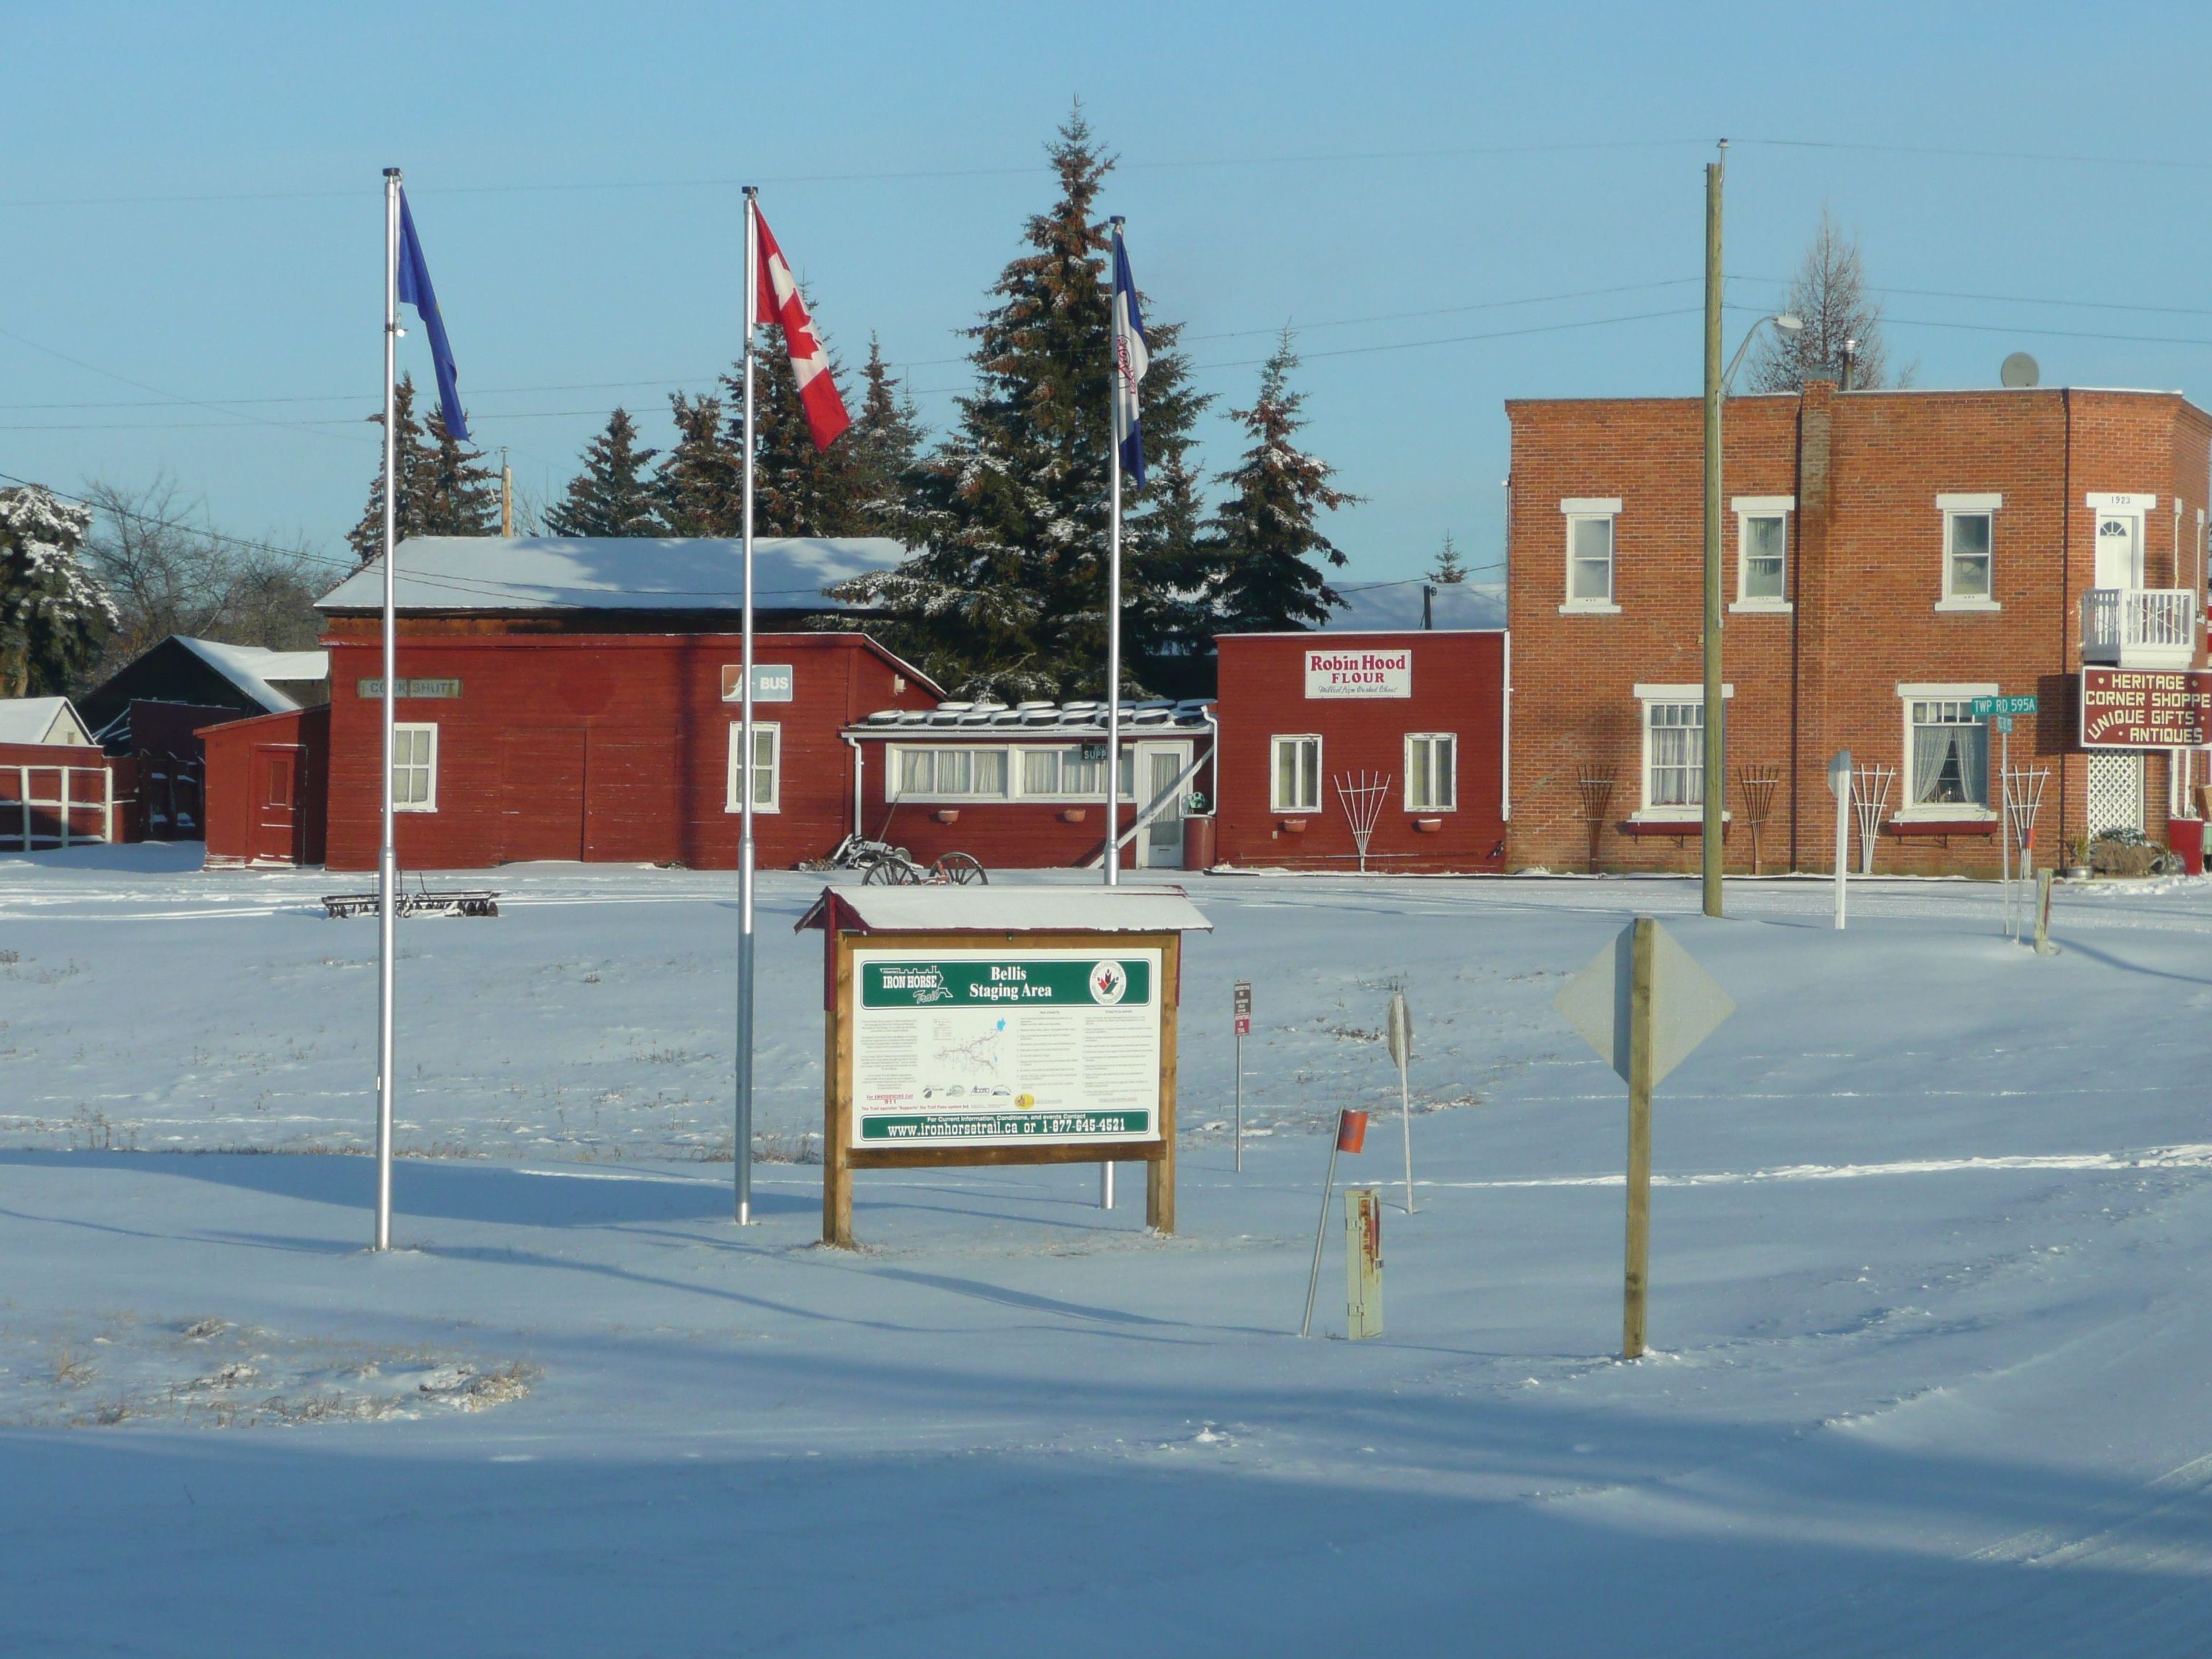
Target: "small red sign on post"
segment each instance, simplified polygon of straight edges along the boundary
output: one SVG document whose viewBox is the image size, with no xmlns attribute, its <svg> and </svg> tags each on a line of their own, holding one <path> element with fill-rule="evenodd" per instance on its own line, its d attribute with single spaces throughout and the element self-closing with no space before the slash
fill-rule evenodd
<svg viewBox="0 0 2212 1659">
<path fill-rule="evenodd" d="M 1346 1109 L 1340 1111 L 1336 1149 L 1340 1152 L 1356 1154 L 1362 1152 L 1369 1116 L 1365 1110 Z"/>
<path fill-rule="evenodd" d="M 2212 670 L 2148 671 L 2085 666 L 2081 671 L 2079 739 L 2083 748 L 2161 749 L 2197 747 L 2212 741 Z"/>
<path fill-rule="evenodd" d="M 1244 1036 L 1250 1035 L 1251 1025 L 1249 1015 L 1241 1015 L 1235 1016 L 1235 1036 Z"/>
</svg>

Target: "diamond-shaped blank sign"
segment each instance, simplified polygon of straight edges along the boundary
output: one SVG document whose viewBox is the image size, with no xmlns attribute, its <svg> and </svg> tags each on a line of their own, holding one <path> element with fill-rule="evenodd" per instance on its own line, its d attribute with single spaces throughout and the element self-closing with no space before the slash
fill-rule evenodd
<svg viewBox="0 0 2212 1659">
<path fill-rule="evenodd" d="M 1656 1085 L 1736 1011 L 1731 998 L 1662 927 L 1654 923 L 1652 1080 Z M 1634 927 L 1632 923 L 1554 997 L 1554 1006 L 1626 1082 L 1630 1075 L 1629 1015 Z"/>
</svg>

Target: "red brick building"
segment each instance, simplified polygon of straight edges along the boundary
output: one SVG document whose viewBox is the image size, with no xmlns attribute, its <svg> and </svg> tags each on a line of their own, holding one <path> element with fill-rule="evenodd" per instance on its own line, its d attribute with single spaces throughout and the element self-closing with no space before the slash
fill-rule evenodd
<svg viewBox="0 0 2212 1659">
<path fill-rule="evenodd" d="M 1839 391 L 1817 381 L 1797 394 L 1733 398 L 1726 408 L 1723 473 L 1729 868 L 1752 869 L 1749 817 L 1761 774 L 1774 779 L 1758 852 L 1765 870 L 1832 868 L 1833 810 L 1824 774 L 1837 750 L 1892 773 L 1875 850 L 1878 871 L 1996 872 L 1997 736 L 1970 711 L 1974 696 L 2031 694 L 2039 703 L 2010 733 L 2012 766 L 2050 770 L 2037 837 L 2039 863 L 2051 863 L 2060 833 L 2136 827 L 2158 841 L 2189 799 L 2190 750 L 2081 750 L 2077 700 L 2084 661 L 2160 670 L 2201 665 L 2211 417 L 2176 394 L 2033 387 L 1986 392 Z M 1516 867 L 1649 869 L 1695 865 L 1702 803 L 1702 404 L 1685 398 L 1510 402 L 1511 860 Z"/>
<path fill-rule="evenodd" d="M 1416 629 L 1382 632 L 1331 631 L 1219 637 L 1218 859 L 1228 866 L 1355 870 L 1361 866 L 1352 816 L 1364 802 L 1373 817 L 1365 865 L 1376 872 L 1502 870 L 1506 855 L 1504 702 L 1508 637 L 1499 629 Z"/>
</svg>

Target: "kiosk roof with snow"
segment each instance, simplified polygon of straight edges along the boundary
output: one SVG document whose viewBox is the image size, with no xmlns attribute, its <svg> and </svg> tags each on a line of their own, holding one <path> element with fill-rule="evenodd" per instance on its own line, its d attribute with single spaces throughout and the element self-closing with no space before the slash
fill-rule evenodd
<svg viewBox="0 0 2212 1659">
<path fill-rule="evenodd" d="M 1138 888 L 985 887 L 950 886 L 826 888 L 793 928 L 866 933 L 910 931 L 1011 933 L 1048 932 L 1153 933 L 1212 931 L 1212 925 L 1180 887 Z"/>
</svg>

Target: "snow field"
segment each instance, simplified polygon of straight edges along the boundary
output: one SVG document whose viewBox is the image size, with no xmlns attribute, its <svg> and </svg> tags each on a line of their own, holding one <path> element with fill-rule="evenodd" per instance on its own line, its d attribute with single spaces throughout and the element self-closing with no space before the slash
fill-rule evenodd
<svg viewBox="0 0 2212 1659">
<path fill-rule="evenodd" d="M 1871 1654 L 2191 1652 L 2204 1625 L 2212 1503 L 2204 1255 L 2212 1215 L 2201 1069 L 2212 884 L 2061 895 L 2056 959 L 1999 940 L 1995 891 L 1963 884 L 1869 883 L 1838 937 L 1818 884 L 1736 884 L 1729 923 L 1697 918 L 1692 883 L 1194 878 L 1218 932 L 1188 944 L 1182 1065 L 1185 1122 L 1227 1122 L 1230 981 L 1255 983 L 1246 1100 L 1263 1127 L 1237 1176 L 1222 1130 L 1185 1135 L 1178 1239 L 1146 1237 L 1139 1200 L 1102 1214 L 1088 1168 L 859 1175 L 856 1254 L 823 1251 L 814 1170 L 764 1166 L 753 1231 L 726 1219 L 729 884 L 688 872 L 510 869 L 500 920 L 407 924 L 402 1048 L 415 1062 L 392 1256 L 367 1255 L 368 1160 L 225 1152 L 154 1158 L 114 1146 L 347 1147 L 366 1144 L 374 931 L 302 909 L 332 879 L 164 869 L 165 849 L 88 852 L 0 866 L 0 1411 L 23 1425 L 0 1433 L 0 1639 L 18 1652 L 385 1652 L 401 1644 L 501 1653 L 1320 1653 L 1383 1643 L 1401 1651 Z M 1661 915 L 1740 1009 L 1658 1091 L 1650 1358 L 1617 1364 L 1624 1091 L 1548 1007 L 1556 988 L 1636 910 Z M 1296 1341 L 1329 1117 L 1340 1103 L 1385 1111 L 1344 1177 L 1384 1191 L 1385 1337 Z M 787 931 L 817 884 L 775 877 L 763 904 L 764 1129 L 793 1138 L 818 1125 L 819 938 Z M 1413 1003 L 1419 1215 L 1398 1208 L 1395 1078 L 1376 1030 L 1395 976 Z M 203 1397 L 313 1399 L 356 1366 L 368 1407 L 304 1422 L 271 1410 L 216 1432 Z M 464 1412 L 422 1390 L 471 1369 L 528 1381 L 527 1397 Z M 1316 1328 L 1342 1330 L 1341 1209 L 1333 1218 Z M 100 1403 L 135 1389 L 149 1409 L 101 1427 Z"/>
</svg>

